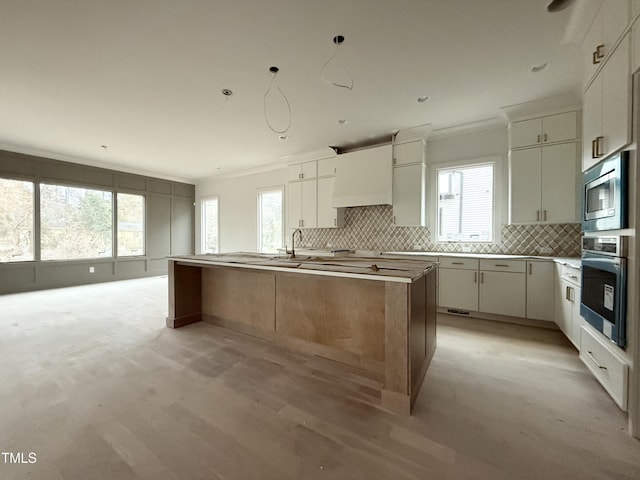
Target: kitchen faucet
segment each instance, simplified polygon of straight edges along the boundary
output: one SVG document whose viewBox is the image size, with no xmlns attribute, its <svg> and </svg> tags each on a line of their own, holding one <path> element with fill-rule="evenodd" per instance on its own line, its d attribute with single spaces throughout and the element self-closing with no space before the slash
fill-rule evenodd
<svg viewBox="0 0 640 480">
<path fill-rule="evenodd" d="M 295 258 L 295 234 L 299 232 L 299 241 L 302 241 L 302 233 L 301 229 L 296 229 L 292 234 L 292 247 L 291 251 L 287 251 L 285 247 L 285 253 L 290 255 L 289 259 L 290 258 Z"/>
</svg>

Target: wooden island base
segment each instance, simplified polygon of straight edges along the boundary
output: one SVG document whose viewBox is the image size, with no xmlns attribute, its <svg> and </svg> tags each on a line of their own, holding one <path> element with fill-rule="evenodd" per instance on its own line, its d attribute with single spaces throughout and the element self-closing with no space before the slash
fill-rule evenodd
<svg viewBox="0 0 640 480">
<path fill-rule="evenodd" d="M 436 268 L 431 268 L 412 283 L 312 274 L 297 270 L 287 271 L 243 268 L 169 259 L 169 313 L 166 326 L 176 328 L 202 320 L 278 343 L 297 350 L 327 358 L 371 372 L 384 383 L 380 399 L 382 407 L 396 413 L 409 415 L 436 347 L 436 304 L 435 300 Z"/>
</svg>

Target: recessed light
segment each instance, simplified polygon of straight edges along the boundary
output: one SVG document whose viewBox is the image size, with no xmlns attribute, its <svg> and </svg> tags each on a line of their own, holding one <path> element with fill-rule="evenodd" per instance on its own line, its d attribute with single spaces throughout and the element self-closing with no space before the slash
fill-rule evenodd
<svg viewBox="0 0 640 480">
<path fill-rule="evenodd" d="M 281 140 L 285 141 L 289 139 L 289 136 L 284 135 L 280 135 L 278 138 Z"/>
<path fill-rule="evenodd" d="M 532 66 L 530 70 L 533 73 L 537 73 L 547 68 L 548 67 L 548 63 L 546 62 L 541 64 Z"/>
<path fill-rule="evenodd" d="M 225 89 L 227 88 L 223 89 L 222 90 L 222 94 L 228 97 L 234 94 L 233 93 L 230 89 Z"/>
<path fill-rule="evenodd" d="M 101 145 L 100 147 L 104 150 L 106 151 L 108 148 L 108 146 L 106 145 Z"/>
<path fill-rule="evenodd" d="M 337 123 L 343 125 L 349 122 L 348 121 L 347 119 L 339 119 L 338 118 Z"/>
<path fill-rule="evenodd" d="M 417 98 L 417 102 L 419 103 L 423 103 L 429 100 L 429 96 L 421 96 Z"/>
</svg>

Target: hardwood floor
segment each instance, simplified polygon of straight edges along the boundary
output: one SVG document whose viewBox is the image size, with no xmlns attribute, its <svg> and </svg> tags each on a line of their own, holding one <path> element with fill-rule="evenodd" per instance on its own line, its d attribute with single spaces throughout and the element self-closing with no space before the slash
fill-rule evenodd
<svg viewBox="0 0 640 480">
<path fill-rule="evenodd" d="M 0 478 L 5 479 L 435 479 L 640 479 L 640 443 L 626 433 L 626 418 L 579 361 L 575 351 L 559 332 L 446 316 L 439 317 L 437 350 L 411 417 L 394 416 L 378 408 L 380 380 L 351 367 L 277 347 L 266 342 L 202 322 L 174 330 L 166 328 L 167 292 L 166 277 L 0 296 L 0 354 L 0 452 L 36 452 L 38 463 L 10 464 L 6 455 L 0 456 Z"/>
</svg>

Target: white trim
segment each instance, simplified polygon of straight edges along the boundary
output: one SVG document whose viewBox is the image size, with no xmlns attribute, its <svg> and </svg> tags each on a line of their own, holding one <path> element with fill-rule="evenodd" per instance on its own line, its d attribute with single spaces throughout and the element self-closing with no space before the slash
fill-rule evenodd
<svg viewBox="0 0 640 480">
<path fill-rule="evenodd" d="M 231 171 L 212 175 L 205 177 L 198 178 L 196 183 L 199 184 L 210 182 L 215 182 L 228 179 L 246 176 L 268 172 L 281 169 L 286 169 L 289 163 L 279 162 L 275 164 L 263 165 L 256 167 Z"/>
<path fill-rule="evenodd" d="M 462 245 L 475 244 L 492 245 L 501 243 L 501 226 L 503 222 L 502 200 L 504 196 L 503 192 L 504 188 L 502 178 L 502 170 L 504 167 L 504 161 L 502 156 L 496 155 L 494 156 L 482 157 L 443 163 L 431 165 L 430 184 L 430 192 L 429 196 L 431 208 L 429 208 L 429 223 L 432 227 L 430 233 L 431 241 L 434 245 L 441 244 L 457 244 Z M 480 241 L 476 242 L 464 241 L 457 242 L 439 241 L 438 236 L 437 210 L 438 208 L 438 171 L 461 167 L 469 167 L 489 163 L 493 164 L 493 239 L 490 241 Z"/>
<path fill-rule="evenodd" d="M 211 200 L 216 200 L 217 212 L 216 218 L 217 244 L 217 252 L 212 253 L 220 253 L 221 248 L 220 235 L 220 194 L 211 194 L 199 197 L 198 202 L 200 214 L 199 215 L 199 222 L 196 222 L 197 237 L 199 241 L 198 250 L 201 254 L 205 254 L 204 249 L 206 242 L 204 236 L 205 228 L 204 230 L 205 220 L 205 216 L 204 203 Z"/>
<path fill-rule="evenodd" d="M 260 248 L 261 246 L 261 233 L 262 228 L 261 221 L 261 194 L 266 193 L 279 191 L 281 194 L 281 236 L 282 242 L 279 248 L 284 248 L 285 242 L 286 211 L 285 206 L 285 185 L 276 185 L 278 186 L 266 187 L 261 187 L 256 190 L 256 221 L 257 225 L 256 234 L 256 251 L 263 253 L 272 253 L 270 252 L 262 252 Z"/>
</svg>

